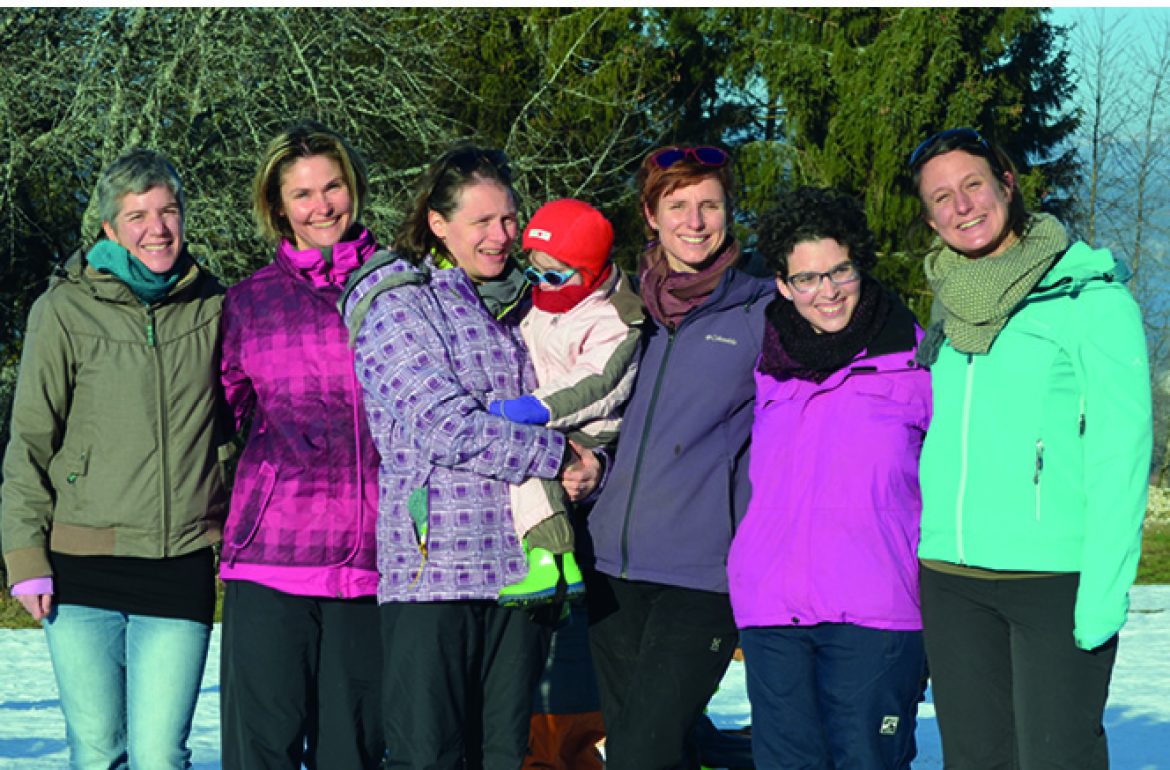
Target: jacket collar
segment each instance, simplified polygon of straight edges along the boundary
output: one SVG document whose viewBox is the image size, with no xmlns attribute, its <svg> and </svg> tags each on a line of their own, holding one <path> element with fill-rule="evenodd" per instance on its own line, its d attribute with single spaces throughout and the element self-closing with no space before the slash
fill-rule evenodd
<svg viewBox="0 0 1170 770">
<path fill-rule="evenodd" d="M 358 224 L 349 231 L 350 239 L 339 242 L 330 250 L 313 249 L 301 250 L 287 239 L 283 239 L 277 248 L 274 260 L 281 269 L 312 284 L 317 289 L 332 286 L 338 288 L 344 286 L 349 275 L 359 268 L 377 249 L 377 244 L 368 230 Z"/>
<path fill-rule="evenodd" d="M 64 265 L 58 264 L 50 280 L 50 285 L 63 282 L 74 284 L 84 289 L 96 298 L 104 301 L 139 306 L 144 305 L 125 283 L 113 275 L 99 271 L 90 266 L 86 259 L 84 250 L 79 249 L 71 255 Z M 188 265 L 186 270 L 160 303 L 168 302 L 190 290 L 205 272 L 194 259 L 187 257 L 188 253 L 184 247 L 183 257 Z"/>
</svg>

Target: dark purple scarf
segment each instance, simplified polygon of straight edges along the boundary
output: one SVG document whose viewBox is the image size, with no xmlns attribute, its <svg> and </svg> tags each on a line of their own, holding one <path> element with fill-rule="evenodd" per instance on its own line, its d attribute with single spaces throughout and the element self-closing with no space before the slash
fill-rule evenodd
<svg viewBox="0 0 1170 770">
<path fill-rule="evenodd" d="M 767 320 L 762 354 L 758 370 L 779 380 L 793 378 L 820 383 L 851 361 L 868 346 L 885 325 L 890 313 L 892 303 L 886 291 L 870 277 L 863 275 L 860 295 L 851 318 L 844 328 L 834 333 L 817 333 L 809 322 L 796 310 L 794 303 L 778 295 L 765 310 Z"/>
</svg>

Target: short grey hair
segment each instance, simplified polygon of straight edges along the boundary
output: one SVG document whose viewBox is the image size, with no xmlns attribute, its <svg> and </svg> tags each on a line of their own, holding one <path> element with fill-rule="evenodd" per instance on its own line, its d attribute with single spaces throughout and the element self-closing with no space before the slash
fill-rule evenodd
<svg viewBox="0 0 1170 770">
<path fill-rule="evenodd" d="M 92 205 L 97 211 L 100 221 L 113 223 L 121 207 L 121 199 L 128 194 L 142 194 L 157 186 L 166 187 L 174 196 L 180 208 L 180 213 L 185 213 L 185 200 L 182 183 L 175 168 L 165 156 L 153 150 L 137 148 L 125 153 L 109 165 L 102 173 L 96 185 Z"/>
</svg>

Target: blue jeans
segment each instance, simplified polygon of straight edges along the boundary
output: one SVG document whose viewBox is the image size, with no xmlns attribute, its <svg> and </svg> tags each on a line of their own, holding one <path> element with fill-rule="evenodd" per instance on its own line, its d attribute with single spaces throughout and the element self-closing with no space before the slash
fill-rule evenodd
<svg viewBox="0 0 1170 770">
<path fill-rule="evenodd" d="M 211 627 L 195 621 L 129 614 L 77 605 L 57 605 L 44 624 L 65 722 L 70 753 L 70 767 L 76 770 L 165 769 L 190 767 L 190 751 L 187 746 L 208 649 Z"/>
<path fill-rule="evenodd" d="M 806 627 L 741 628 L 740 639 L 744 653 L 746 681 L 752 713 L 752 751 L 757 769 L 798 768 L 813 770 L 909 770 L 916 751 L 915 734 L 917 705 L 924 688 L 924 658 L 922 634 L 916 631 L 887 631 L 846 624 L 823 624 Z"/>
</svg>

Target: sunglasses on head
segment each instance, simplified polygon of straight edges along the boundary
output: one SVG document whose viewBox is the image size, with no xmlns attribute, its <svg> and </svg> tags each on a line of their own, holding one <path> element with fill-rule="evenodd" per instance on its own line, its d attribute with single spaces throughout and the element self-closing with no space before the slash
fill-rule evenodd
<svg viewBox="0 0 1170 770">
<path fill-rule="evenodd" d="M 502 151 L 494 149 L 484 149 L 476 147 L 468 147 L 456 151 L 446 158 L 445 165 L 449 168 L 457 169 L 461 173 L 465 175 L 473 171 L 485 161 L 496 168 L 502 170 L 507 169 L 508 165 L 507 157 Z"/>
<path fill-rule="evenodd" d="M 990 153 L 990 146 L 978 131 L 972 128 L 961 127 L 941 131 L 927 138 L 916 147 L 909 157 L 908 166 L 913 168 L 927 153 L 941 142 L 951 139 L 957 139 L 962 142 L 980 145 Z"/>
<path fill-rule="evenodd" d="M 711 146 L 697 146 L 695 147 L 670 147 L 661 149 L 651 154 L 651 160 L 661 169 L 665 170 L 685 159 L 689 159 L 701 165 L 711 167 L 721 167 L 727 164 L 730 159 L 728 154 L 722 149 Z"/>
<path fill-rule="evenodd" d="M 432 202 L 438 189 L 449 190 L 451 183 L 449 172 L 454 171 L 460 176 L 459 184 L 466 182 L 476 170 L 490 165 L 495 171 L 495 175 L 507 186 L 511 184 L 511 173 L 506 155 L 502 151 L 494 149 L 485 149 L 474 146 L 466 146 L 450 152 L 441 158 L 439 166 L 435 172 L 426 199 L 429 208 L 434 208 Z"/>
<path fill-rule="evenodd" d="M 532 266 L 529 266 L 524 269 L 524 276 L 531 284 L 536 285 L 541 283 L 545 283 L 552 287 L 559 287 L 567 283 L 579 271 L 574 268 L 562 271 L 550 270 L 541 271 Z"/>
</svg>

